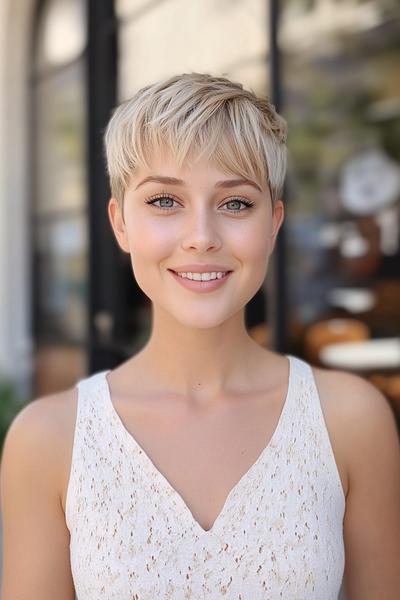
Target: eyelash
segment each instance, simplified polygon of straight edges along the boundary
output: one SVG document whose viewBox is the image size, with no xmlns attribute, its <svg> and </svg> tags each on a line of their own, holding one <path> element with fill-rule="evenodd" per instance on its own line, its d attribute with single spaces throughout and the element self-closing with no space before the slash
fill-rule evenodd
<svg viewBox="0 0 400 600">
<path fill-rule="evenodd" d="M 149 198 L 145 200 L 145 203 L 154 205 L 158 210 L 164 210 L 168 211 L 173 210 L 173 207 L 165 207 L 157 206 L 153 203 L 160 199 L 166 198 L 170 199 L 176 202 L 177 200 L 172 196 L 168 193 L 160 193 L 156 195 Z M 233 197 L 224 204 L 234 201 L 240 202 L 246 206 L 246 209 L 238 210 L 229 210 L 228 212 L 236 214 L 245 212 L 254 206 L 255 203 L 240 197 Z"/>
</svg>

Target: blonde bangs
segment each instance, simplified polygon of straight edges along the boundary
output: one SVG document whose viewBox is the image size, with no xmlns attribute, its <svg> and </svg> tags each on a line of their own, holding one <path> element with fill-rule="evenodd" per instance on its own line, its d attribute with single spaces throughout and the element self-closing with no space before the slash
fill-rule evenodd
<svg viewBox="0 0 400 600">
<path fill-rule="evenodd" d="M 178 166 L 206 158 L 226 172 L 253 180 L 263 188 L 269 188 L 274 202 L 281 193 L 286 170 L 287 155 L 286 144 L 286 124 L 267 99 L 258 98 L 251 92 L 244 90 L 241 85 L 225 79 L 202 74 L 184 74 L 142 89 L 132 99 L 125 102 L 116 109 L 108 125 L 105 135 L 105 147 L 112 194 L 121 204 L 130 178 L 137 166 L 142 165 L 149 170 L 153 153 L 162 150 L 172 153 Z"/>
</svg>

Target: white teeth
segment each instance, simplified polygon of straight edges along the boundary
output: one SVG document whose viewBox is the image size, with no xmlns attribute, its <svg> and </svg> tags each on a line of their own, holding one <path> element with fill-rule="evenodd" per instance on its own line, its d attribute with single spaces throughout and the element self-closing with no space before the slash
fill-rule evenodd
<svg viewBox="0 0 400 600">
<path fill-rule="evenodd" d="M 227 273 L 228 272 L 214 272 L 204 273 L 180 272 L 182 273 L 177 273 L 177 275 L 183 278 L 187 278 L 192 280 L 201 281 L 206 281 L 223 278 Z"/>
</svg>

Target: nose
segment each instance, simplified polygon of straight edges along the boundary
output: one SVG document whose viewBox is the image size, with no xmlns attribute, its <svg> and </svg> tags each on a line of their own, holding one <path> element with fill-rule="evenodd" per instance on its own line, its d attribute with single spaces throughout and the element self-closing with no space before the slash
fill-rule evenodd
<svg viewBox="0 0 400 600">
<path fill-rule="evenodd" d="M 222 241 L 220 235 L 217 230 L 215 222 L 216 217 L 203 205 L 198 211 L 193 211 L 192 215 L 189 217 L 187 223 L 184 227 L 185 230 L 183 236 L 182 248 L 186 250 L 192 249 L 194 248 L 200 251 L 205 251 L 211 248 L 220 248 Z"/>
</svg>

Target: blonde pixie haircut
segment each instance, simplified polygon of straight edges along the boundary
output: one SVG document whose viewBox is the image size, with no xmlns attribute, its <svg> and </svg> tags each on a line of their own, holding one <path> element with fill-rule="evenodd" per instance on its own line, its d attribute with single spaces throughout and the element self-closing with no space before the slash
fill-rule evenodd
<svg viewBox="0 0 400 600">
<path fill-rule="evenodd" d="M 258 97 L 251 91 L 244 90 L 242 84 L 220 77 L 198 73 L 176 75 L 140 89 L 132 98 L 124 102 L 115 109 L 106 129 L 104 137 L 106 156 L 112 196 L 116 198 L 122 210 L 125 192 L 136 166 L 142 165 L 148 168 L 152 153 L 156 149 L 166 149 L 172 153 L 179 167 L 187 160 L 199 159 L 204 156 L 225 172 L 252 179 L 263 187 L 268 185 L 273 202 L 281 196 L 287 162 L 287 151 L 286 144 L 287 132 L 286 123 L 267 98 Z"/>
</svg>

